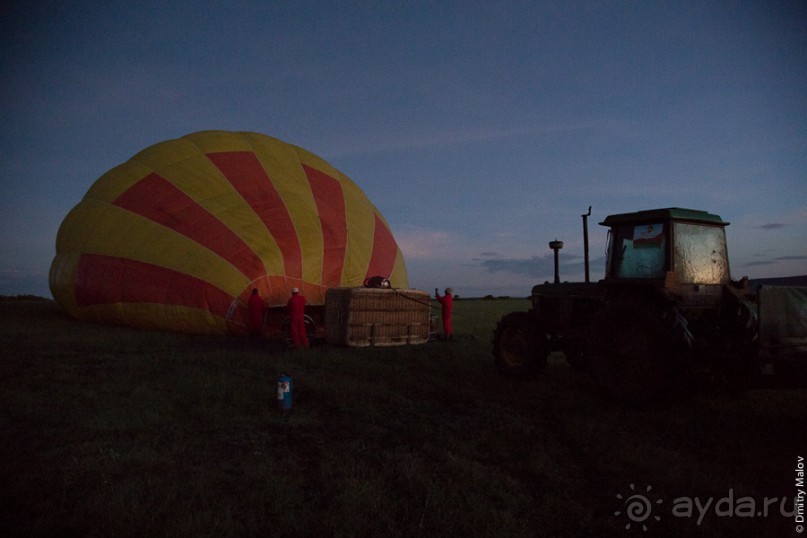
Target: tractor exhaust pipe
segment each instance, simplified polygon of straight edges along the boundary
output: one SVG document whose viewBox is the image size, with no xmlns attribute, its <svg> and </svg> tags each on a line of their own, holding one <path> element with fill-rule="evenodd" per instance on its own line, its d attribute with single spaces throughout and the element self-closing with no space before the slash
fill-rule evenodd
<svg viewBox="0 0 807 538">
<path fill-rule="evenodd" d="M 554 252 L 554 284 L 560 284 L 559 271 L 559 256 L 558 251 L 563 248 L 563 242 L 556 240 L 549 242 L 549 246 Z"/>
<path fill-rule="evenodd" d="M 591 206 L 589 206 L 586 214 L 581 215 L 583 222 L 584 253 L 585 284 L 590 282 L 589 263 L 589 251 L 588 232 L 587 219 L 591 214 Z"/>
</svg>

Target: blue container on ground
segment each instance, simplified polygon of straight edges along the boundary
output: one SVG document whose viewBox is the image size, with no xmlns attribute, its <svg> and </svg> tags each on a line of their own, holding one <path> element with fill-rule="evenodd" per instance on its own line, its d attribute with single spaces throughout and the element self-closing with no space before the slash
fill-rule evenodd
<svg viewBox="0 0 807 538">
<path fill-rule="evenodd" d="M 290 410 L 292 406 L 292 378 L 286 374 L 282 374 L 278 377 L 277 384 L 277 401 L 278 409 L 285 411 Z"/>
</svg>

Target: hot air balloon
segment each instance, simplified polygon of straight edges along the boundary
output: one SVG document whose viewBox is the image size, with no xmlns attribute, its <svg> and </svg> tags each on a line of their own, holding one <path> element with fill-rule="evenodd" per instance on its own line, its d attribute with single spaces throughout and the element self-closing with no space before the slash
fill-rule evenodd
<svg viewBox="0 0 807 538">
<path fill-rule="evenodd" d="M 203 131 L 153 145 L 100 177 L 61 223 L 56 242 L 56 255 L 50 270 L 50 287 L 55 300 L 71 315 L 79 319 L 194 333 L 247 333 L 249 324 L 248 297 L 256 287 L 269 309 L 284 307 L 293 287 L 299 288 L 314 308 L 323 305 L 328 288 L 360 286 L 369 277 L 384 276 L 396 287 L 408 287 L 405 261 L 385 219 L 353 181 L 317 156 L 301 148 L 262 134 L 247 132 Z M 270 330 L 279 324 L 269 319 Z"/>
</svg>

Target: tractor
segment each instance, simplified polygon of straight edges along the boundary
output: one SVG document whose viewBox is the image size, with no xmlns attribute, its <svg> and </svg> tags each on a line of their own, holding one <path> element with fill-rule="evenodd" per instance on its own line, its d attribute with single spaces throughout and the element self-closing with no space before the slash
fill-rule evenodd
<svg viewBox="0 0 807 538">
<path fill-rule="evenodd" d="M 648 401 L 688 387 L 707 385 L 739 390 L 756 386 L 807 385 L 807 287 L 762 286 L 752 290 L 746 277 L 735 282 L 730 277 L 725 228 L 729 223 L 706 211 L 677 208 L 667 208 L 612 215 L 599 224 L 609 228 L 604 279 L 590 283 L 589 274 L 587 218 L 592 208 L 583 217 L 585 260 L 585 282 L 561 283 L 558 273 L 558 253 L 564 243 L 556 240 L 549 243 L 555 254 L 555 282 L 533 286 L 530 311 L 508 313 L 499 322 L 493 336 L 493 354 L 500 373 L 512 378 L 533 378 L 546 368 L 550 353 L 561 351 L 572 368 L 585 371 L 609 397 L 627 401 Z"/>
</svg>

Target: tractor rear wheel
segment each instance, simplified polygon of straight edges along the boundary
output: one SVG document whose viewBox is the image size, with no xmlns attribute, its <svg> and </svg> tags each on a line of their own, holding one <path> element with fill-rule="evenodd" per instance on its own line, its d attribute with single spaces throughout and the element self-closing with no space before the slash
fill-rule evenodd
<svg viewBox="0 0 807 538">
<path fill-rule="evenodd" d="M 607 302 L 598 313 L 593 322 L 586 353 L 592 375 L 607 395 L 615 399 L 630 402 L 641 402 L 663 397 L 676 387 L 686 370 L 687 358 L 692 339 L 686 325 L 686 321 L 673 306 L 638 295 L 627 297 L 620 297 Z"/>
<path fill-rule="evenodd" d="M 496 364 L 500 372 L 507 377 L 527 379 L 534 377 L 543 370 L 547 363 L 548 351 L 539 338 L 534 322 L 534 316 L 529 312 L 513 312 L 506 315 L 500 320 L 494 333 L 493 344 L 493 352 Z"/>
</svg>

